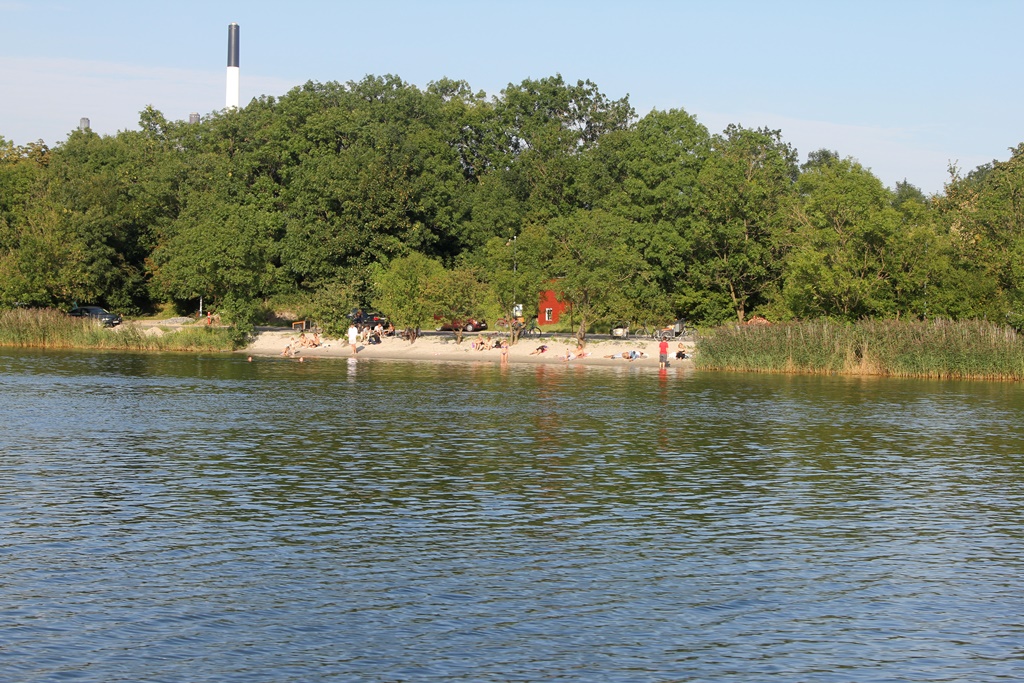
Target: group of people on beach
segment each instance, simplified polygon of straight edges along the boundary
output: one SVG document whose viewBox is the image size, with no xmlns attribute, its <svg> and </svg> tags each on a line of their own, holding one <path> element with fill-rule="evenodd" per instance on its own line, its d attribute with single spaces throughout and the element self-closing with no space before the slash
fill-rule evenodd
<svg viewBox="0 0 1024 683">
<path fill-rule="evenodd" d="M 379 320 L 374 326 L 366 325 L 358 325 L 354 322 L 351 323 L 347 332 L 348 342 L 351 348 L 353 354 L 358 353 L 358 343 L 371 344 L 377 344 L 381 343 L 384 337 L 395 335 L 395 328 L 389 321 L 386 328 Z"/>
<path fill-rule="evenodd" d="M 486 351 L 500 346 L 503 341 L 493 342 L 490 335 L 485 335 L 482 340 L 474 340 L 471 344 L 471 348 L 480 351 Z"/>
<path fill-rule="evenodd" d="M 669 345 L 667 339 L 663 337 L 659 343 L 659 367 L 663 369 L 667 367 L 669 362 Z M 675 358 L 679 360 L 684 360 L 690 357 L 685 350 L 684 344 L 680 342 L 677 347 Z"/>
<path fill-rule="evenodd" d="M 380 343 L 383 337 L 395 332 L 390 322 L 386 330 L 379 321 L 374 327 L 358 326 L 354 322 L 348 328 L 347 339 L 353 355 L 359 353 L 359 343 Z M 503 366 L 508 363 L 510 346 L 507 339 L 492 340 L 489 334 L 472 342 L 471 348 L 481 351 L 497 349 L 500 353 L 500 361 Z M 315 331 L 309 336 L 303 331 L 295 342 L 288 344 L 281 353 L 282 356 L 296 357 L 303 348 L 316 348 L 322 346 L 319 333 Z M 577 344 L 576 348 L 566 347 L 564 354 L 557 355 L 560 361 L 567 362 L 588 357 L 593 354 L 585 350 L 584 344 Z M 636 349 L 629 349 L 602 357 L 606 359 L 621 359 L 630 362 L 650 357 L 643 351 Z M 668 340 L 662 339 L 659 343 L 659 364 L 661 368 L 667 367 L 669 359 Z M 684 344 L 679 343 L 674 357 L 680 361 L 692 357 L 686 351 Z M 541 355 L 549 352 L 550 348 L 547 344 L 541 344 L 531 351 L 528 355 Z"/>
<path fill-rule="evenodd" d="M 591 352 L 587 352 L 582 344 L 578 344 L 575 348 L 567 347 L 565 353 L 559 356 L 560 360 L 567 362 L 580 358 L 585 358 L 591 355 Z M 543 344 L 536 347 L 529 355 L 541 355 L 546 353 L 549 349 L 548 345 Z"/>
<path fill-rule="evenodd" d="M 303 330 L 300 334 L 297 340 L 284 347 L 281 356 L 294 357 L 304 348 L 317 348 L 322 346 L 322 344 L 319 333 L 314 331 L 311 336 L 307 336 Z"/>
<path fill-rule="evenodd" d="M 470 347 L 478 351 L 486 351 L 496 349 L 500 350 L 500 361 L 502 365 L 507 365 L 508 361 L 509 347 L 509 340 L 503 339 L 493 342 L 490 335 L 486 335 L 481 341 L 473 341 Z"/>
</svg>

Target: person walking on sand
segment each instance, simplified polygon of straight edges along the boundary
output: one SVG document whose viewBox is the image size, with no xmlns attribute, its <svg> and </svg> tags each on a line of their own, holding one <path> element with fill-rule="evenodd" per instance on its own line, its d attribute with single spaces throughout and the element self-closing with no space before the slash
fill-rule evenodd
<svg viewBox="0 0 1024 683">
<path fill-rule="evenodd" d="M 663 336 L 659 344 L 659 367 L 663 369 L 667 367 L 668 363 L 668 351 L 669 345 L 666 338 Z"/>
<path fill-rule="evenodd" d="M 357 346 L 359 339 L 359 330 L 353 321 L 348 328 L 348 340 L 353 356 L 359 352 Z"/>
</svg>

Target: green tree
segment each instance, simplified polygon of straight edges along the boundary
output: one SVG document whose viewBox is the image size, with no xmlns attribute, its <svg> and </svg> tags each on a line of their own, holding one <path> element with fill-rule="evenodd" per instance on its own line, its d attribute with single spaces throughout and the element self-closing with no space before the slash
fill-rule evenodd
<svg viewBox="0 0 1024 683">
<path fill-rule="evenodd" d="M 893 255 L 892 294 L 897 317 L 906 315 L 924 319 L 934 316 L 963 317 L 961 308 L 963 279 L 954 266 L 954 254 L 948 234 L 944 231 L 932 202 L 920 189 L 904 181 L 896 184 L 891 203 L 898 214 L 900 225 L 892 247 Z"/>
<path fill-rule="evenodd" d="M 237 206 L 208 197 L 193 199 L 175 223 L 173 236 L 154 253 L 157 281 L 168 296 L 180 302 L 193 302 L 202 296 L 208 307 L 225 306 L 225 312 L 235 323 L 247 326 L 252 324 L 258 314 L 256 303 L 272 290 L 276 275 L 271 252 L 274 247 L 273 236 L 279 228 L 278 217 L 251 206 Z"/>
<path fill-rule="evenodd" d="M 687 283 L 680 298 L 681 305 L 690 311 L 692 317 L 718 323 L 732 313 L 738 321 L 743 322 L 748 312 L 769 301 L 771 293 L 779 284 L 782 260 L 788 246 L 794 183 L 797 172 L 795 151 L 781 139 L 781 132 L 765 129 L 754 130 L 730 125 L 723 134 L 713 137 L 711 153 L 699 172 L 695 219 L 686 238 L 690 252 Z"/>
<path fill-rule="evenodd" d="M 799 187 L 803 200 L 798 216 L 801 227 L 797 239 L 799 243 L 788 259 L 784 299 L 796 317 L 830 316 L 854 320 L 866 316 L 894 314 L 891 279 L 895 266 L 892 250 L 900 223 L 898 213 L 891 205 L 891 196 L 878 179 L 852 159 L 831 159 L 810 167 L 800 177 Z"/>
<path fill-rule="evenodd" d="M 44 181 L 50 158 L 50 150 L 40 142 L 22 147 L 13 144 L 0 136 L 0 231 L 6 227 L 13 230 L 24 222 L 26 210 L 30 204 L 38 199 L 37 187 Z M 0 241 L 0 249 L 6 248 L 6 244 Z"/>
<path fill-rule="evenodd" d="M 480 160 L 478 123 L 474 111 L 479 101 L 462 82 L 441 81 L 424 92 L 393 77 L 368 77 L 361 82 L 327 88 L 311 85 L 289 96 L 314 101 L 323 93 L 318 110 L 303 120 L 297 135 L 304 140 L 295 164 L 285 170 L 285 180 L 289 219 L 282 246 L 282 264 L 301 286 L 315 287 L 318 282 L 332 280 L 339 270 L 355 273 L 348 280 L 361 280 L 372 263 L 384 264 L 413 250 L 450 261 L 470 245 L 484 242 L 468 229 L 469 185 L 476 183 Z"/>
<path fill-rule="evenodd" d="M 480 280 L 476 271 L 471 268 L 463 267 L 438 272 L 428 278 L 424 285 L 424 295 L 430 301 L 434 319 L 448 324 L 453 328 L 457 345 L 462 343 L 465 322 L 470 319 L 484 319 L 486 287 Z"/>
<path fill-rule="evenodd" d="M 310 307 L 310 315 L 327 337 L 335 338 L 344 338 L 350 320 L 348 314 L 357 304 L 352 288 L 342 282 L 335 281 L 323 284 L 313 295 Z"/>
<path fill-rule="evenodd" d="M 1024 143 L 1011 150 L 1010 160 L 983 165 L 963 178 L 956 168 L 951 168 L 951 180 L 944 195 L 935 202 L 952 246 L 953 266 L 960 282 L 954 284 L 960 294 L 958 308 L 964 316 L 1000 319 L 1008 312 L 1024 310 Z"/>
<path fill-rule="evenodd" d="M 585 153 L 595 147 L 604 135 L 627 127 L 635 113 L 626 98 L 610 100 L 590 80 L 568 85 L 560 75 L 536 80 L 528 79 L 517 85 L 509 84 L 496 102 L 493 122 L 498 150 L 493 169 L 505 187 L 497 196 L 505 200 L 504 209 L 519 209 L 518 224 L 541 223 L 552 217 L 569 213 L 581 207 L 580 173 Z"/>
<path fill-rule="evenodd" d="M 698 190 L 698 176 L 710 152 L 711 139 L 706 128 L 684 110 L 674 109 L 666 112 L 653 111 L 625 130 L 615 130 L 603 135 L 590 155 L 592 161 L 585 169 L 588 174 L 586 185 L 591 191 L 587 201 L 595 206 L 623 216 L 635 222 L 648 224 L 669 223 L 683 231 L 695 208 Z"/>
<path fill-rule="evenodd" d="M 796 213 L 799 225 L 785 268 L 784 303 L 791 314 L 802 318 L 825 317 L 854 320 L 866 317 L 919 317 L 951 312 L 941 293 L 951 277 L 949 244 L 936 228 L 935 217 L 921 191 L 905 184 L 890 192 L 871 172 L 852 159 L 831 154 L 806 165 L 798 183 L 802 203 Z"/>
<path fill-rule="evenodd" d="M 444 276 L 444 267 L 440 262 L 417 252 L 412 252 L 407 256 L 396 258 L 377 275 L 374 283 L 375 295 L 373 305 L 388 316 L 396 328 L 404 328 L 410 341 L 414 341 L 426 323 L 432 323 L 436 304 L 432 297 L 432 282 Z"/>
<path fill-rule="evenodd" d="M 35 305 L 51 305 L 75 290 L 72 264 L 81 258 L 80 253 L 69 259 L 74 244 L 69 235 L 62 233 L 59 217 L 46 202 L 45 182 L 50 155 L 49 149 L 41 143 L 20 147 L 0 137 L 0 305 L 9 306 L 15 303 L 27 303 Z"/>
<path fill-rule="evenodd" d="M 630 242 L 637 229 L 631 222 L 603 211 L 580 211 L 571 215 L 553 220 L 547 226 L 549 246 L 547 268 L 562 299 L 570 306 L 579 320 L 577 339 L 583 343 L 589 325 L 616 316 L 639 316 L 658 306 L 656 291 L 643 279 L 648 265 Z"/>
<path fill-rule="evenodd" d="M 6 245 L 4 253 L 0 254 L 0 303 L 10 307 L 16 303 L 38 306 L 49 306 L 97 300 L 100 294 L 88 273 L 89 245 L 70 229 L 60 213 L 48 204 L 42 196 L 12 233 L 2 238 Z"/>
<path fill-rule="evenodd" d="M 673 310 L 671 317 L 689 307 L 677 295 L 682 283 L 686 282 L 686 267 L 690 257 L 687 242 L 695 217 L 699 192 L 699 175 L 710 152 L 711 139 L 706 128 L 683 109 L 665 112 L 653 111 L 626 130 L 612 132 L 601 138 L 586 167 L 589 179 L 584 185 L 592 190 L 588 203 L 626 218 L 645 227 L 635 233 L 638 248 L 650 267 L 649 273 L 659 289 L 670 296 Z"/>
<path fill-rule="evenodd" d="M 511 326 L 517 306 L 522 307 L 522 314 L 528 318 L 536 317 L 539 292 L 551 286 L 551 276 L 548 270 L 549 242 L 546 230 L 538 226 L 527 226 L 521 234 L 506 238 L 495 237 L 488 241 L 482 250 L 476 254 L 474 262 L 488 287 L 485 299 L 488 321 L 503 319 L 509 324 L 509 333 L 513 332 Z"/>
</svg>

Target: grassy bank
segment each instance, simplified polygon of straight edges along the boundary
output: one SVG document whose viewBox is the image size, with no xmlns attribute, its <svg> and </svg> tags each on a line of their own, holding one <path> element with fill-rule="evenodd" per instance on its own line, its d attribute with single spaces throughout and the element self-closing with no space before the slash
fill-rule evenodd
<svg viewBox="0 0 1024 683">
<path fill-rule="evenodd" d="M 869 375 L 936 378 L 1024 380 L 1024 341 L 1012 328 L 983 321 L 890 321 L 867 321 L 851 324 L 823 321 L 756 326 L 722 326 L 703 336 L 698 343 L 697 366 L 707 369 L 764 372 Z"/>
<path fill-rule="evenodd" d="M 154 351 L 220 351 L 233 349 L 231 330 L 201 326 L 174 331 L 162 331 L 158 334 L 147 334 L 140 328 L 125 323 L 115 328 L 105 328 L 88 319 L 73 318 L 59 311 L 50 309 L 14 309 L 0 312 L 0 346 L 31 348 L 65 348 Z"/>
</svg>

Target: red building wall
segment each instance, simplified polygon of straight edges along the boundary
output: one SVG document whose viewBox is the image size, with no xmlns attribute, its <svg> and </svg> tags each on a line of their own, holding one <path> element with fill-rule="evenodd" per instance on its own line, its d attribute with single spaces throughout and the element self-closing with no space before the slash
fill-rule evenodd
<svg viewBox="0 0 1024 683">
<path fill-rule="evenodd" d="M 538 325 L 541 326 L 555 324 L 559 322 L 560 315 L 567 310 L 567 305 L 559 301 L 554 290 L 544 290 L 540 295 L 538 305 Z"/>
</svg>

